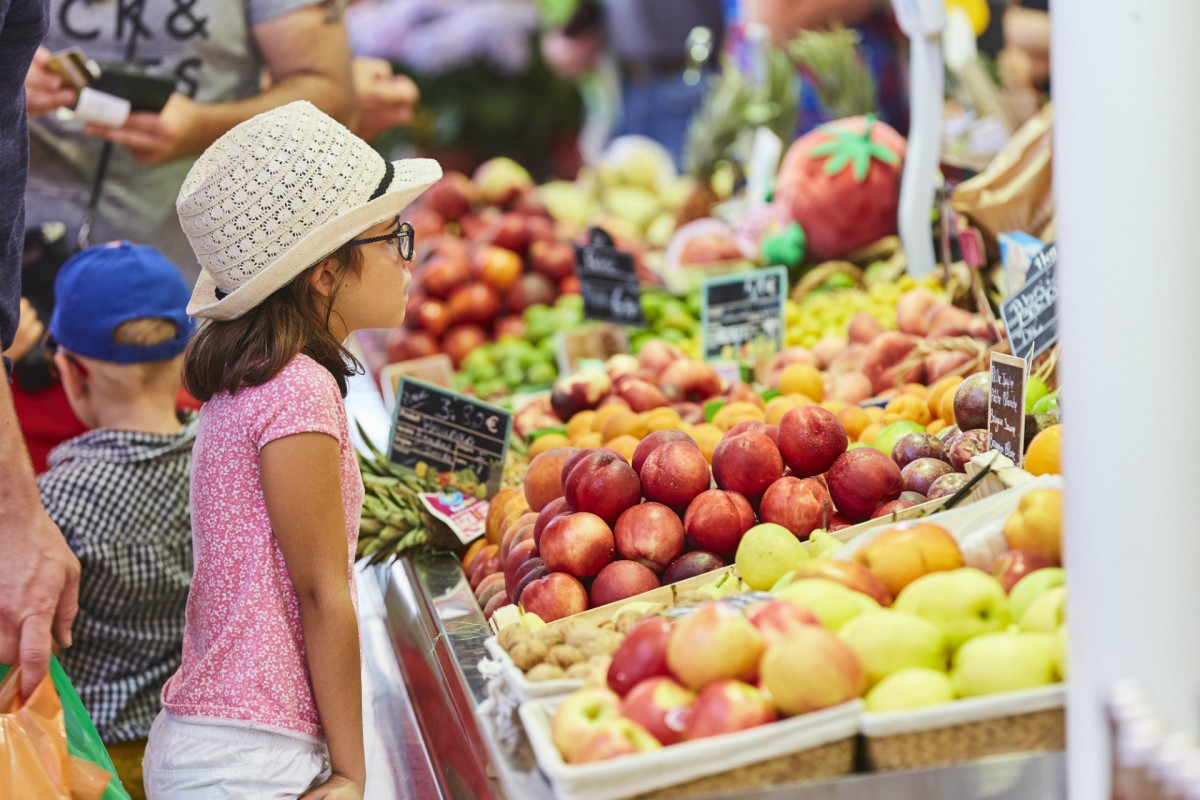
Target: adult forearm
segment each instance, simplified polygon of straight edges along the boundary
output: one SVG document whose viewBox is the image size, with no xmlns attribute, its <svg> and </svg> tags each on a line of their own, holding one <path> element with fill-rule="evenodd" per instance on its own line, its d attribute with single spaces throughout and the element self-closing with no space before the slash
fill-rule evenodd
<svg viewBox="0 0 1200 800">
<path fill-rule="evenodd" d="M 35 481 L 33 468 L 19 428 L 7 376 L 0 374 L 0 506 L 5 516 L 12 515 L 13 519 L 26 520 L 41 511 L 41 502 Z M 0 536 L 21 536 L 19 526 L 0 525 Z"/>
<path fill-rule="evenodd" d="M 320 109 L 351 128 L 357 118 L 357 109 L 352 91 L 347 91 L 347 81 L 319 73 L 300 73 L 288 76 L 272 84 L 257 95 L 244 100 L 198 105 L 196 124 L 190 136 L 189 149 L 192 154 L 198 154 L 231 128 L 261 113 L 297 100 L 308 100 Z"/>
<path fill-rule="evenodd" d="M 365 779 L 365 764 L 363 736 L 360 646 L 356 615 L 348 588 L 343 590 L 301 599 L 301 616 L 308 664 L 312 680 L 315 701 L 327 742 L 333 772 L 354 781 L 361 787 Z"/>
</svg>

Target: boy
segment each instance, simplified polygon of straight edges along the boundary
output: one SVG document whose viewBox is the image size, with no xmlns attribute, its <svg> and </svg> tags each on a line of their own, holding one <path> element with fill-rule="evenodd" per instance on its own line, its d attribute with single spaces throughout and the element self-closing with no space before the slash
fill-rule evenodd
<svg viewBox="0 0 1200 800">
<path fill-rule="evenodd" d="M 79 610 L 71 646 L 59 656 L 133 798 L 142 796 L 141 759 L 150 727 L 159 711 L 162 685 L 180 665 L 186 601 L 193 568 L 189 500 L 189 481 L 196 424 L 194 418 L 182 421 L 175 412 L 183 355 L 194 326 L 184 311 L 191 293 L 176 267 L 153 248 L 123 242 L 85 249 L 63 265 L 55 284 L 56 305 L 49 324 L 50 346 L 73 412 L 91 430 L 56 447 L 49 456 L 49 470 L 37 479 L 43 502 L 82 564 Z"/>
</svg>

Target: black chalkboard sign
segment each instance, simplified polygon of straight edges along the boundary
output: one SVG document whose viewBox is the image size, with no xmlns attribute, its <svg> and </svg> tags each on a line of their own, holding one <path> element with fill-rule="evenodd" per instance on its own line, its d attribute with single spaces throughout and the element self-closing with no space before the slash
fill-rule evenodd
<svg viewBox="0 0 1200 800">
<path fill-rule="evenodd" d="M 990 363 L 990 385 L 988 419 L 989 449 L 996 450 L 1010 459 L 1019 467 L 1023 463 L 1025 414 L 1025 401 L 1027 381 L 1027 360 L 998 353 L 992 353 Z"/>
<path fill-rule="evenodd" d="M 1011 352 L 1015 355 L 1032 360 L 1054 344 L 1058 340 L 1057 323 L 1057 245 L 1051 244 L 1036 255 L 1032 261 L 1024 285 L 1001 304 L 1001 311 L 1009 339 Z"/>
<path fill-rule="evenodd" d="M 399 384 L 390 440 L 389 458 L 395 463 L 417 469 L 420 462 L 442 474 L 468 469 L 488 488 L 488 498 L 499 490 L 513 421 L 510 413 L 493 405 L 423 382 L 403 376 Z"/>
<path fill-rule="evenodd" d="M 787 274 L 784 268 L 777 267 L 748 273 L 717 278 L 705 283 L 701 297 L 701 325 L 705 360 L 729 360 L 750 361 L 758 357 L 772 355 L 782 349 L 784 332 L 784 307 L 787 291 Z"/>
<path fill-rule="evenodd" d="M 610 236 L 599 228 L 591 228 L 589 232 L 588 245 L 575 247 L 576 270 L 584 303 L 584 316 L 589 319 L 631 326 L 645 326 L 645 318 L 641 304 L 641 289 L 633 259 L 630 254 L 616 249 Z"/>
</svg>

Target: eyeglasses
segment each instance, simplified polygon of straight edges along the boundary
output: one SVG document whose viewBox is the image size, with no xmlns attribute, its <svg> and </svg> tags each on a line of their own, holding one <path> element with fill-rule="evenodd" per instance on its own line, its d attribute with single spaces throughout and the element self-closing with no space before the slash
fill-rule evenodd
<svg viewBox="0 0 1200 800">
<path fill-rule="evenodd" d="M 349 241 L 347 245 L 356 246 L 394 239 L 400 256 L 404 261 L 411 261 L 414 253 L 415 237 L 415 231 L 412 224 L 406 221 L 398 222 L 398 228 L 395 232 L 384 235 Z"/>
</svg>

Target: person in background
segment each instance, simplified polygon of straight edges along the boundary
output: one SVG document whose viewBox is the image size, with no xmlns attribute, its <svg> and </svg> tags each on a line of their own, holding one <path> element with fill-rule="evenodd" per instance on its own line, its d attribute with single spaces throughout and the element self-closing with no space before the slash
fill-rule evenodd
<svg viewBox="0 0 1200 800">
<path fill-rule="evenodd" d="M 703 102 L 707 86 L 706 79 L 686 80 L 684 73 L 689 67 L 687 37 L 697 26 L 709 29 L 710 65 L 714 66 L 720 49 L 724 18 L 721 0 L 673 0 L 669 2 L 647 2 L 643 0 L 583 0 L 574 18 L 561 29 L 543 34 L 542 51 L 548 64 L 566 77 L 577 78 L 598 65 L 607 52 L 615 59 L 619 80 L 620 103 L 611 137 L 640 133 L 660 143 L 681 165 L 688 126 Z"/>
<path fill-rule="evenodd" d="M 414 230 L 397 215 L 443 174 L 436 162 L 424 158 L 387 162 L 365 142 L 309 103 L 295 102 L 259 115 L 224 134 L 194 163 L 176 200 L 180 221 L 203 267 L 187 311 L 206 320 L 185 354 L 184 384 L 203 404 L 194 455 L 191 489 L 194 573 L 187 605 L 181 666 L 163 687 L 163 711 L 153 723 L 142 769 L 148 797 L 154 800 L 208 800 L 218 785 L 227 797 L 359 799 L 365 782 L 360 656 L 352 566 L 364 491 L 343 405 L 347 377 L 358 367 L 342 343 L 355 329 L 396 327 L 404 317 Z"/>
<path fill-rule="evenodd" d="M 4 357 L 5 376 L 0 376 L 0 510 L 0 562 L 5 566 L 0 572 L 0 663 L 21 666 L 20 692 L 28 697 L 46 676 L 53 640 L 65 647 L 71 646 L 71 628 L 77 612 L 79 563 L 41 504 L 29 459 L 17 424 L 7 377 L 10 361 Z M 0 351 L 7 351 L 14 344 L 20 312 L 21 253 L 24 236 L 23 198 L 28 161 L 28 139 L 25 92 L 22 80 L 49 25 L 47 9 L 42 0 L 0 0 L 0 176 L 0 328 Z"/>
<path fill-rule="evenodd" d="M 52 450 L 49 470 L 38 478 L 38 488 L 47 511 L 82 564 L 79 612 L 73 646 L 59 657 L 108 750 L 124 786 L 134 799 L 144 798 L 140 763 L 151 724 L 159 712 L 162 686 L 180 664 L 185 610 L 192 569 L 189 481 L 196 428 L 194 416 L 182 418 L 174 412 L 181 381 L 182 355 L 194 328 L 185 311 L 190 292 L 177 267 L 152 248 L 122 242 L 82 250 L 64 265 L 56 281 L 57 304 L 49 325 L 55 363 L 74 413 L 90 430 Z"/>
</svg>

